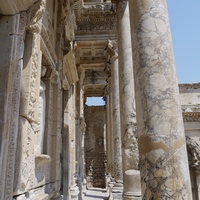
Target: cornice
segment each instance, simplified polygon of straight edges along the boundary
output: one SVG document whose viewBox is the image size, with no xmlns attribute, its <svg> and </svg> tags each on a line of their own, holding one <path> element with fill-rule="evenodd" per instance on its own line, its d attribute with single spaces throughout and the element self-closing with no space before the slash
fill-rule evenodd
<svg viewBox="0 0 200 200">
<path fill-rule="evenodd" d="M 182 89 L 195 89 L 200 88 L 200 83 L 185 83 L 183 84 L 179 84 L 179 88 Z"/>
</svg>

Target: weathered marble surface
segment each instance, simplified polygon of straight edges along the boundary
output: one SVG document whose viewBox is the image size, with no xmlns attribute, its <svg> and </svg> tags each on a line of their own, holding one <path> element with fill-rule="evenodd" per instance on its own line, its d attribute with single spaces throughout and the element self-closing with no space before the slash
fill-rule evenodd
<svg viewBox="0 0 200 200">
<path fill-rule="evenodd" d="M 131 22 L 132 32 L 134 70 L 136 82 L 136 96 L 137 114 L 138 136 L 140 161 L 141 179 L 143 199 L 183 199 L 187 200 L 192 199 L 191 194 L 190 181 L 183 125 L 178 89 L 171 38 L 167 9 L 166 0 L 147 0 L 143 1 L 135 0 L 131 2 L 130 12 L 133 13 Z"/>
<path fill-rule="evenodd" d="M 136 112 L 135 103 L 134 82 L 133 71 L 131 42 L 130 27 L 129 10 L 129 6 L 128 1 L 123 1 L 117 1 L 117 10 L 118 40 L 119 67 L 119 77 L 120 99 L 121 121 L 122 152 L 123 170 L 124 176 L 123 180 L 124 188 L 124 199 L 126 195 L 127 196 L 133 195 L 135 191 L 134 186 L 130 181 L 134 181 L 134 177 L 128 178 L 129 174 L 125 174 L 127 170 L 138 170 L 138 164 L 139 160 L 138 147 L 136 136 Z M 130 187 L 132 184 L 133 188 Z M 141 191 L 139 189 L 138 193 Z"/>
<path fill-rule="evenodd" d="M 15 164 L 15 155 L 17 143 L 18 129 L 19 110 L 20 98 L 21 78 L 23 65 L 24 47 L 24 35 L 27 18 L 26 12 L 12 16 L 2 16 L 0 19 L 0 41 L 1 45 L 0 52 L 1 57 L 0 58 L 0 103 L 1 101 L 0 110 L 1 115 L 0 118 L 0 170 L 0 199 L 12 199 L 13 189 L 14 174 Z"/>
</svg>

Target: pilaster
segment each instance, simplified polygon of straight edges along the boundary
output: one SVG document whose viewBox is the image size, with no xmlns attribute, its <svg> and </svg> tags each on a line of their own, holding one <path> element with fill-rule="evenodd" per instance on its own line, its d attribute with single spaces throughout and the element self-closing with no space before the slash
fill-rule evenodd
<svg viewBox="0 0 200 200">
<path fill-rule="evenodd" d="M 12 199 L 14 187 L 14 179 L 15 163 L 16 159 L 15 155 L 17 147 L 18 128 L 19 118 L 20 97 L 21 87 L 22 74 L 24 59 L 24 41 L 25 29 L 27 21 L 27 13 L 21 13 L 13 16 L 2 16 L 0 19 L 0 41 L 1 45 L 0 54 L 1 55 L 0 62 L 0 101 L 1 103 L 0 108 L 1 112 L 0 121 L 0 130 L 1 134 L 0 139 L 0 180 L 0 199 Z"/>
</svg>

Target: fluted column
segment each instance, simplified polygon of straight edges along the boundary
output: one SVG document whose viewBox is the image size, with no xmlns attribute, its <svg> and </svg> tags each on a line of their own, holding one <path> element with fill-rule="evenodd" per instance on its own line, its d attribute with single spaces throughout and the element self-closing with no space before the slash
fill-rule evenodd
<svg viewBox="0 0 200 200">
<path fill-rule="evenodd" d="M 188 200 L 192 199 L 191 194 L 190 181 L 183 123 L 181 109 L 179 101 L 179 94 L 172 45 L 167 8 L 165 0 L 130 0 L 131 5 L 130 10 L 133 15 L 131 19 L 132 32 L 133 54 L 136 89 L 137 121 L 139 149 L 140 164 L 142 188 L 142 199 L 167 199 L 174 200 L 181 199 Z"/>
<path fill-rule="evenodd" d="M 118 43 L 119 65 L 119 77 L 120 97 L 121 119 L 121 126 L 122 148 L 123 172 L 123 180 L 124 186 L 123 199 L 134 199 L 138 196 L 140 196 L 141 191 L 140 187 L 138 165 L 138 146 L 136 136 L 136 115 L 135 102 L 134 83 L 133 72 L 132 55 L 131 42 L 130 27 L 129 8 L 128 1 L 124 0 L 116 0 L 117 23 Z"/>
</svg>

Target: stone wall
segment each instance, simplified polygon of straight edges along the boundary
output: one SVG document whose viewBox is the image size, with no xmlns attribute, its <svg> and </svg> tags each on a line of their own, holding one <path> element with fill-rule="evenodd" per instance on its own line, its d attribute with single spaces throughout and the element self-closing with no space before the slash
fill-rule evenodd
<svg viewBox="0 0 200 200">
<path fill-rule="evenodd" d="M 86 166 L 87 186 L 90 187 L 100 187 L 104 188 L 105 186 L 105 163 L 106 159 L 105 154 L 105 123 L 105 107 L 103 106 L 85 106 L 85 118 L 86 124 L 85 145 L 85 158 Z"/>
</svg>

